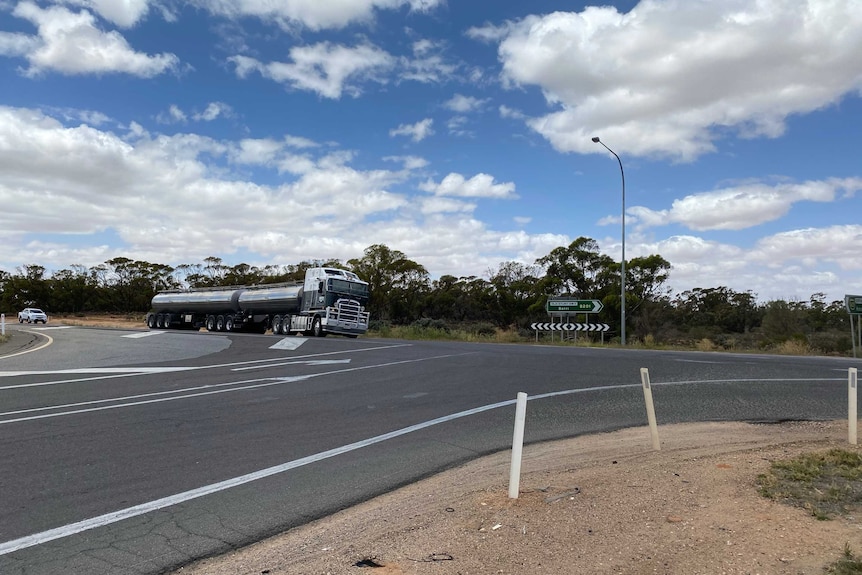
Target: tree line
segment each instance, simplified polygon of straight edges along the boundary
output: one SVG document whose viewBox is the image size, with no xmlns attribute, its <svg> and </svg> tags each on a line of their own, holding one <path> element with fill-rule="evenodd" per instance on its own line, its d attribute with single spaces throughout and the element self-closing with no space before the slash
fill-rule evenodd
<svg viewBox="0 0 862 575">
<path fill-rule="evenodd" d="M 302 280 L 307 268 L 325 266 L 351 270 L 370 283 L 369 311 L 377 326 L 420 324 L 445 329 L 452 326 L 471 326 L 479 330 L 514 329 L 530 335 L 530 323 L 549 321 L 545 309 L 547 297 L 561 295 L 602 301 L 604 308 L 599 314 L 572 316 L 569 321 L 611 324 L 612 336 L 619 335 L 621 264 L 600 253 L 597 241 L 581 236 L 568 245 L 556 248 L 530 265 L 510 260 L 486 272 L 485 277 L 444 275 L 432 281 L 425 267 L 400 252 L 379 243 L 368 247 L 360 258 L 347 260 L 315 260 L 280 266 L 227 265 L 221 258 L 209 257 L 200 263 L 172 266 L 118 257 L 91 268 L 79 265 L 49 273 L 42 265 L 26 265 L 11 273 L 0 270 L 0 309 L 10 312 L 36 305 L 51 313 L 76 314 L 103 312 L 134 314 L 148 311 L 153 294 L 168 289 L 265 284 Z M 813 294 L 807 302 L 778 300 L 761 303 L 751 291 L 739 292 L 726 287 L 704 287 L 673 294 L 667 283 L 672 264 L 658 254 L 626 260 L 626 329 L 630 339 L 688 345 L 707 340 L 724 349 L 763 347 L 795 341 L 823 352 L 846 353 L 852 346 L 848 316 L 842 301 L 826 302 L 824 294 Z"/>
</svg>

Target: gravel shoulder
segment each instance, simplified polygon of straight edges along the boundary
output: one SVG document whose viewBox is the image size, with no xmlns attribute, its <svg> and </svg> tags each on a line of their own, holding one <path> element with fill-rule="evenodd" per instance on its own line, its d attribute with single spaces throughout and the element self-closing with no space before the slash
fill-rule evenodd
<svg viewBox="0 0 862 575">
<path fill-rule="evenodd" d="M 846 543 L 858 555 L 862 550 L 862 524 L 856 511 L 830 521 L 817 521 L 809 512 L 758 496 L 755 478 L 768 469 L 770 462 L 833 447 L 858 449 L 847 442 L 847 421 L 793 422 L 772 425 L 720 422 L 660 426 L 661 451 L 652 451 L 648 428 L 636 428 L 525 447 L 519 499 L 508 499 L 509 451 L 491 455 L 232 553 L 198 562 L 175 572 L 184 575 L 321 574 L 394 575 L 540 574 L 822 574 L 826 566 L 841 557 Z"/>
</svg>

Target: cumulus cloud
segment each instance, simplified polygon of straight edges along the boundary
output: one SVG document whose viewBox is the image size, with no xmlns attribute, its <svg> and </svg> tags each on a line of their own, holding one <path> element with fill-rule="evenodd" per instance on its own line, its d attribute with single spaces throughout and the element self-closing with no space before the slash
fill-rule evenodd
<svg viewBox="0 0 862 575">
<path fill-rule="evenodd" d="M 212 121 L 220 117 L 230 117 L 234 114 L 231 106 L 221 102 L 210 102 L 202 112 L 196 113 L 193 115 L 193 119 L 200 121 Z"/>
<path fill-rule="evenodd" d="M 839 193 L 848 198 L 862 189 L 862 178 L 832 178 L 827 180 L 771 185 L 763 183 L 751 183 L 688 196 L 674 201 L 670 209 L 657 211 L 638 206 L 627 209 L 627 213 L 635 217 L 638 225 L 642 228 L 678 223 L 694 230 L 740 230 L 778 219 L 787 214 L 794 204 L 802 201 L 833 202 Z"/>
<path fill-rule="evenodd" d="M 289 52 L 290 61 L 263 63 L 253 58 L 241 55 L 234 56 L 228 59 L 235 65 L 237 75 L 242 78 L 255 71 L 266 77 L 295 89 L 311 91 L 329 99 L 339 99 L 344 92 L 355 97 L 361 94 L 361 84 L 370 81 L 386 83 L 381 74 L 393 66 L 394 60 L 388 53 L 375 46 L 366 43 L 351 47 L 325 42 L 312 45 L 292 47 Z"/>
<path fill-rule="evenodd" d="M 262 2 L 258 0 L 193 0 L 194 4 L 213 13 L 230 18 L 255 17 L 268 22 L 274 22 L 286 29 L 301 27 L 313 30 L 338 29 L 356 23 L 368 23 L 373 20 L 376 10 L 393 10 L 408 7 L 411 11 L 420 12 L 432 11 L 445 0 L 328 0 L 324 1 L 288 0 L 277 2 Z"/>
<path fill-rule="evenodd" d="M 133 26 L 143 19 L 147 15 L 149 8 L 150 0 L 64 0 L 64 3 L 87 8 L 96 13 L 104 19 L 113 23 L 121 27 L 128 28 Z"/>
<path fill-rule="evenodd" d="M 433 119 L 427 118 L 413 124 L 402 124 L 397 128 L 390 130 L 390 136 L 409 136 L 414 142 L 418 142 L 434 134 L 433 125 Z"/>
<path fill-rule="evenodd" d="M 480 173 L 469 179 L 460 174 L 450 173 L 439 183 L 429 180 L 420 185 L 420 189 L 438 196 L 443 196 L 509 199 L 516 198 L 515 191 L 515 184 L 510 182 L 504 183 L 494 183 L 494 179 L 491 175 Z"/>
<path fill-rule="evenodd" d="M 784 133 L 788 116 L 813 111 L 838 102 L 845 95 L 862 90 L 862 33 L 862 13 L 856 0 L 777 0 L 770 2 L 690 2 L 686 0 L 661 1 L 643 1 L 625 15 L 612 7 L 590 7 L 579 13 L 561 12 L 529 17 L 501 26 L 471 29 L 469 35 L 475 39 L 498 40 L 503 82 L 510 87 L 537 86 L 556 111 L 527 120 L 528 125 L 562 152 L 598 153 L 589 138 L 598 134 L 614 145 L 616 150 L 631 155 L 657 155 L 687 162 L 714 150 L 714 141 L 727 129 L 745 137 L 775 137 Z"/>
<path fill-rule="evenodd" d="M 104 31 L 99 28 L 92 13 L 85 10 L 75 13 L 66 8 L 56 6 L 44 9 L 31 2 L 20 2 L 12 12 L 14 16 L 30 21 L 38 28 L 38 38 L 22 44 L 20 38 L 12 47 L 19 50 L 23 46 L 28 50 L 23 55 L 31 64 L 25 73 L 29 76 L 37 76 L 47 71 L 54 71 L 70 75 L 116 73 L 125 73 L 142 77 L 151 77 L 177 69 L 180 60 L 174 55 L 169 53 L 150 55 L 133 50 L 124 37 L 115 31 Z"/>
<path fill-rule="evenodd" d="M 463 114 L 480 110 L 490 99 L 481 99 L 456 93 L 451 99 L 444 103 L 444 107 L 452 111 Z"/>
</svg>

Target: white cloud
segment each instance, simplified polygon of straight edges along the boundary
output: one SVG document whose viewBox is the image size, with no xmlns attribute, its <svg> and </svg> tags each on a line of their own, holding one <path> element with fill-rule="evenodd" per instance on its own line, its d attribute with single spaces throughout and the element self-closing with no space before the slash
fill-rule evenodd
<svg viewBox="0 0 862 575">
<path fill-rule="evenodd" d="M 510 182 L 495 184 L 493 176 L 481 173 L 469 179 L 465 179 L 461 174 L 449 173 L 439 184 L 429 180 L 419 186 L 421 190 L 432 193 L 438 196 L 471 197 L 510 199 L 516 198 L 515 192 L 515 184 Z"/>
<path fill-rule="evenodd" d="M 20 33 L 12 33 L 0 31 L 0 55 L 12 57 L 24 56 L 36 50 L 41 44 L 40 40 L 36 37 Z"/>
<path fill-rule="evenodd" d="M 361 44 L 354 47 L 349 47 L 328 42 L 324 42 L 312 45 L 292 47 L 289 52 L 291 62 L 277 62 L 263 63 L 250 57 L 239 55 L 228 58 L 236 67 L 236 72 L 239 77 L 245 77 L 255 70 L 263 76 L 296 89 L 311 91 L 329 99 L 339 99 L 345 92 L 354 97 L 361 93 L 360 84 L 370 81 L 385 83 L 382 73 L 394 66 L 394 60 L 389 54 L 377 47 L 370 44 Z"/>
<path fill-rule="evenodd" d="M 30 65 L 25 73 L 29 76 L 37 76 L 47 71 L 54 71 L 69 75 L 82 74 L 123 73 L 144 77 L 151 77 L 177 69 L 179 61 L 175 55 L 168 53 L 152 55 L 134 51 L 123 37 L 115 31 L 106 32 L 98 28 L 93 14 L 85 10 L 76 13 L 62 7 L 41 8 L 32 2 L 22 2 L 11 12 L 14 16 L 28 20 L 38 27 L 38 42 L 30 42 L 29 49 L 25 55 Z"/>
<path fill-rule="evenodd" d="M 440 83 L 450 80 L 455 74 L 458 69 L 458 64 L 447 61 L 444 54 L 443 45 L 426 39 L 418 41 L 413 44 L 413 53 L 412 57 L 403 56 L 399 58 L 399 79 L 424 83 Z"/>
<path fill-rule="evenodd" d="M 150 0 L 60 0 L 64 3 L 87 8 L 97 13 L 103 18 L 121 27 L 128 28 L 133 26 L 145 17 L 149 10 Z"/>
<path fill-rule="evenodd" d="M 230 117 L 234 114 L 232 108 L 227 104 L 220 102 L 210 102 L 203 112 L 193 114 L 193 119 L 197 121 L 212 121 L 220 117 Z"/>
<path fill-rule="evenodd" d="M 179 123 L 183 123 L 187 121 L 187 116 L 183 110 L 178 106 L 174 104 L 169 106 L 168 111 L 159 113 L 156 119 L 159 123 L 166 124 Z"/>
<path fill-rule="evenodd" d="M 274 22 L 286 29 L 304 27 L 312 30 L 335 29 L 342 28 L 351 24 L 372 22 L 376 10 L 393 10 L 408 6 L 412 11 L 421 12 L 431 11 L 445 0 L 329 0 L 321 1 L 299 0 L 283 0 L 276 2 L 261 0 L 193 0 L 196 5 L 213 13 L 230 18 L 255 17 L 267 22 Z"/>
<path fill-rule="evenodd" d="M 413 124 L 402 124 L 397 128 L 391 129 L 389 133 L 391 137 L 398 136 L 409 136 L 414 142 L 418 142 L 434 134 L 433 125 L 433 119 L 427 118 Z"/>
<path fill-rule="evenodd" d="M 499 46 L 503 81 L 510 86 L 538 86 L 556 111 L 527 121 L 559 151 L 599 153 L 590 136 L 599 135 L 622 154 L 663 156 L 686 162 L 714 150 L 714 139 L 729 128 L 743 137 L 775 137 L 783 133 L 788 116 L 813 111 L 838 102 L 845 95 L 862 90 L 862 13 L 857 0 L 775 0 L 768 2 L 690 2 L 686 0 L 643 1 L 624 15 L 612 7 L 590 7 L 579 13 L 561 12 L 528 17 L 500 28 L 471 29 L 470 36 L 481 39 L 503 38 Z"/>
<path fill-rule="evenodd" d="M 490 99 L 481 99 L 469 96 L 465 96 L 459 93 L 454 95 L 451 99 L 444 103 L 444 107 L 452 111 L 463 114 L 480 110 Z"/>
<path fill-rule="evenodd" d="M 449 198 L 435 196 L 421 199 L 421 210 L 423 214 L 462 212 L 472 213 L 475 209 L 475 204 Z"/>
<path fill-rule="evenodd" d="M 795 203 L 804 201 L 825 202 L 835 201 L 836 195 L 841 191 L 847 198 L 862 189 L 862 178 L 852 178 L 840 179 L 834 178 L 821 181 L 809 181 L 801 183 L 783 183 L 775 185 L 752 183 L 688 196 L 674 201 L 670 210 L 656 211 L 638 206 L 627 209 L 627 214 L 633 215 L 641 228 L 678 223 L 694 230 L 740 230 L 778 219 L 787 214 Z"/>
</svg>

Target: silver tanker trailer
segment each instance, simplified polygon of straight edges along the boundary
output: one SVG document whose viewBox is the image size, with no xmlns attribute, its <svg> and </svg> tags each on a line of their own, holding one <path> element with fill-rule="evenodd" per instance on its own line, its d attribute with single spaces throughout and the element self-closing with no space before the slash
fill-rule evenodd
<svg viewBox="0 0 862 575">
<path fill-rule="evenodd" d="M 366 310 L 369 296 L 368 285 L 352 272 L 334 268 L 311 268 L 306 271 L 305 282 L 262 285 L 160 291 L 152 299 L 152 309 L 147 315 L 147 326 L 152 329 L 199 329 L 203 327 L 210 331 L 248 331 L 264 333 L 270 328 L 274 334 L 302 333 L 307 335 L 324 336 L 331 333 L 355 337 L 366 332 L 368 328 L 369 314 Z"/>
</svg>

